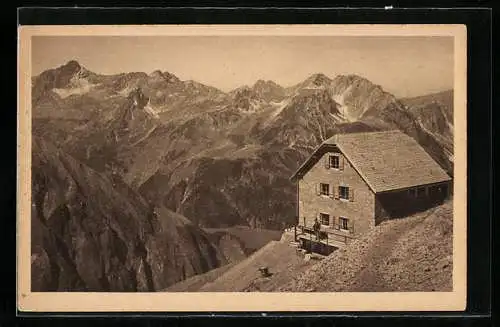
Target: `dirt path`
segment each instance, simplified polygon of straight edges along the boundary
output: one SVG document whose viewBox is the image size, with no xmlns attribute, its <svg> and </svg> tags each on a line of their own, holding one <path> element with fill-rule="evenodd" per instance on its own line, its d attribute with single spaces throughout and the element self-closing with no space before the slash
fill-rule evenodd
<svg viewBox="0 0 500 327">
<path fill-rule="evenodd" d="M 424 213 L 419 217 L 410 221 L 406 220 L 401 224 L 378 237 L 374 244 L 380 244 L 380 245 L 369 250 L 366 255 L 367 265 L 358 272 L 357 276 L 353 279 L 353 283 L 349 288 L 350 291 L 373 292 L 394 291 L 392 285 L 387 285 L 384 281 L 382 275 L 385 268 L 387 259 L 390 255 L 397 240 L 413 229 L 430 215 L 434 213 L 434 209 Z"/>
</svg>

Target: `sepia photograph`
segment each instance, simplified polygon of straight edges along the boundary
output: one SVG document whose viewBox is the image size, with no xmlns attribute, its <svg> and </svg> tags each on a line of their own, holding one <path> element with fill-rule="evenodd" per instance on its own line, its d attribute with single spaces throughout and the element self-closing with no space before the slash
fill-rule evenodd
<svg viewBox="0 0 500 327">
<path fill-rule="evenodd" d="M 465 307 L 466 251 L 466 29 L 458 25 L 301 26 L 225 26 L 34 26 L 20 28 L 19 83 L 18 204 L 18 298 L 27 310 L 133 310 L 242 310 L 457 310 Z"/>
</svg>

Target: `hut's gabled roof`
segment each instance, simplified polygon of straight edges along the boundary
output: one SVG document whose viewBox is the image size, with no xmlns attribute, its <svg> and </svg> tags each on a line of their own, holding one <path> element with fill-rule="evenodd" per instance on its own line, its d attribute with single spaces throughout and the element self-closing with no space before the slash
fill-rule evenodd
<svg viewBox="0 0 500 327">
<path fill-rule="evenodd" d="M 293 180 L 300 178 L 327 152 L 336 147 L 340 150 L 372 190 L 376 193 L 447 181 L 452 179 L 414 139 L 398 130 L 391 131 L 338 134 L 323 142 L 295 173 L 292 177 Z"/>
</svg>

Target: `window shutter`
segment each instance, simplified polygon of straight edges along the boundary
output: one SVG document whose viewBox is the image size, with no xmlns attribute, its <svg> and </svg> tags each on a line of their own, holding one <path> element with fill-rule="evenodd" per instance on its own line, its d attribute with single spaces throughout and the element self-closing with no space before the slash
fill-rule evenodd
<svg viewBox="0 0 500 327">
<path fill-rule="evenodd" d="M 335 199 L 337 199 L 338 201 L 339 197 L 339 187 L 337 186 L 333 188 L 334 198 Z"/>
<path fill-rule="evenodd" d="M 349 219 L 348 223 L 348 227 L 350 232 L 353 233 L 354 233 L 354 221 L 350 221 Z"/>
<path fill-rule="evenodd" d="M 343 170 L 344 168 L 344 156 L 340 154 L 339 157 L 339 170 Z"/>
<path fill-rule="evenodd" d="M 335 224 L 336 220 L 336 217 L 332 215 L 331 218 L 330 224 L 332 228 L 335 228 L 336 222 Z"/>
<path fill-rule="evenodd" d="M 318 196 L 321 194 L 321 185 L 319 182 L 316 186 L 316 192 Z"/>
<path fill-rule="evenodd" d="M 325 155 L 325 168 L 328 169 L 330 168 L 330 157 L 329 155 Z"/>
<path fill-rule="evenodd" d="M 352 203 L 354 200 L 354 190 L 350 188 L 349 189 L 349 199 Z"/>
<path fill-rule="evenodd" d="M 335 184 L 329 184 L 329 197 L 333 199 L 334 197 L 335 190 L 334 185 Z"/>
</svg>

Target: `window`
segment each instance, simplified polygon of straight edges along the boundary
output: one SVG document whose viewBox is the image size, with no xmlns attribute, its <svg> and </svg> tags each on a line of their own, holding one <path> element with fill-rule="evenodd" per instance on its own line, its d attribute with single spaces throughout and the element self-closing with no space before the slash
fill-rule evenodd
<svg viewBox="0 0 500 327">
<path fill-rule="evenodd" d="M 439 189 L 440 193 L 445 194 L 449 193 L 448 192 L 448 187 L 447 185 L 443 185 L 439 187 Z"/>
<path fill-rule="evenodd" d="M 343 186 L 339 186 L 339 198 L 342 199 L 349 200 L 349 187 Z"/>
<path fill-rule="evenodd" d="M 330 216 L 329 214 L 321 213 L 320 214 L 320 221 L 322 225 L 329 226 L 330 224 Z"/>
<path fill-rule="evenodd" d="M 424 187 L 421 187 L 417 188 L 417 197 L 422 197 L 424 196 L 426 192 L 426 188 Z"/>
<path fill-rule="evenodd" d="M 327 184 L 321 183 L 320 186 L 320 194 L 322 195 L 326 195 L 328 196 L 330 192 L 329 191 L 329 184 Z"/>
<path fill-rule="evenodd" d="M 343 158 L 340 153 L 333 153 L 326 156 L 325 157 L 325 168 L 328 169 L 332 168 L 338 170 L 343 170 Z"/>
<path fill-rule="evenodd" d="M 348 219 L 344 217 L 339 217 L 339 223 L 340 229 L 344 230 L 348 230 L 349 229 L 348 226 Z"/>
<path fill-rule="evenodd" d="M 411 189 L 409 189 L 408 192 L 411 197 L 417 197 L 417 190 L 413 188 Z"/>
<path fill-rule="evenodd" d="M 335 169 L 339 169 L 340 165 L 340 159 L 338 155 L 331 155 L 330 158 L 330 167 Z"/>
</svg>

